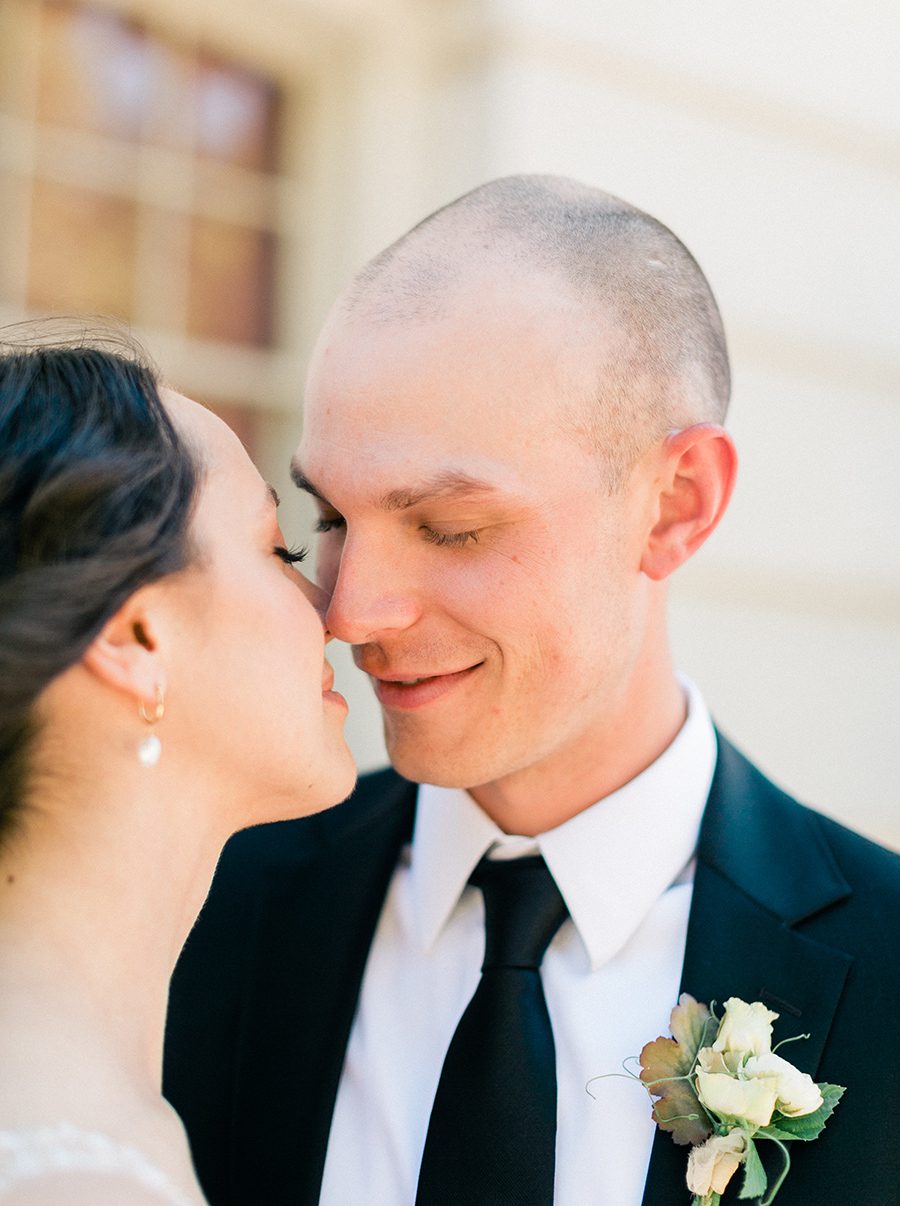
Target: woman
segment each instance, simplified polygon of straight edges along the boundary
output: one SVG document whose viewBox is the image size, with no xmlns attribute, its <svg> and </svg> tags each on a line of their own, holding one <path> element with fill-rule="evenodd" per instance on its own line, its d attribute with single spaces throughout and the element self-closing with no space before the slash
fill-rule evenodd
<svg viewBox="0 0 900 1206">
<path fill-rule="evenodd" d="M 145 1206 L 202 1203 L 181 1123 L 160 1096 L 161 1045 L 169 974 L 206 894 L 220 849 L 230 834 L 247 825 L 313 812 L 342 799 L 353 786 L 354 768 L 341 731 L 347 705 L 331 688 L 319 591 L 299 574 L 277 523 L 275 493 L 261 480 L 236 437 L 213 415 L 188 399 L 158 388 L 151 370 L 128 355 L 88 347 L 0 351 L 0 1202 L 5 1206 Z"/>
</svg>

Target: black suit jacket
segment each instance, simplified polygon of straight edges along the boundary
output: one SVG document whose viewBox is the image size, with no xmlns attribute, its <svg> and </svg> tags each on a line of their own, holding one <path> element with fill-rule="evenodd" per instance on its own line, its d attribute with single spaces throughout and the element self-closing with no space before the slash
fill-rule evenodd
<svg viewBox="0 0 900 1206">
<path fill-rule="evenodd" d="M 238 835 L 225 850 L 208 903 L 189 939 L 173 980 L 165 1066 L 165 1092 L 186 1122 L 201 1182 L 212 1206 L 314 1206 L 318 1199 L 335 1097 L 371 940 L 400 849 L 411 835 L 417 788 L 389 770 L 365 777 L 347 803 L 313 818 L 258 827 Z M 793 1167 L 776 1206 L 889 1206 L 900 1201 L 900 1159 L 894 1117 L 900 1085 L 900 985 L 897 932 L 900 901 L 900 859 L 782 794 L 720 736 L 718 761 L 701 831 L 681 988 L 703 1001 L 762 1000 L 782 1015 L 775 1038 L 809 1032 L 811 1039 L 791 1045 L 788 1058 L 817 1079 L 847 1085 L 847 1093 L 819 1141 L 792 1144 Z M 687 1206 L 686 1151 L 659 1131 L 654 1143 L 643 1206 Z M 723 1201 L 736 1200 L 737 1175 Z"/>
</svg>

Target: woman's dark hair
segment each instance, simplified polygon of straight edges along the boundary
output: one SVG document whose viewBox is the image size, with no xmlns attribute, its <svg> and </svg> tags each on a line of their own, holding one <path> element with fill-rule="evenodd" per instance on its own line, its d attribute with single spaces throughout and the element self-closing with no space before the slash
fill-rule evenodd
<svg viewBox="0 0 900 1206">
<path fill-rule="evenodd" d="M 191 558 L 188 529 L 201 470 L 160 402 L 157 376 L 138 349 L 129 343 L 108 351 L 104 346 L 13 346 L 0 342 L 0 838 L 5 837 L 24 799 L 30 750 L 36 733 L 33 705 L 45 687 L 59 674 L 78 661 L 105 623 L 138 588 L 186 566 Z"/>
</svg>

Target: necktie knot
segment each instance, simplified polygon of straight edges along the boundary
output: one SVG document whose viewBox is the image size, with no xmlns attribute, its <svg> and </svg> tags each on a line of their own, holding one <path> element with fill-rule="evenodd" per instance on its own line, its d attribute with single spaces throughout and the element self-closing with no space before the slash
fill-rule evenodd
<svg viewBox="0 0 900 1206">
<path fill-rule="evenodd" d="M 491 860 L 486 857 L 481 860 L 469 880 L 481 890 L 484 898 L 486 939 L 483 971 L 498 968 L 539 969 L 547 948 L 568 914 L 564 900 L 544 860 L 540 855 L 510 860 Z"/>
</svg>

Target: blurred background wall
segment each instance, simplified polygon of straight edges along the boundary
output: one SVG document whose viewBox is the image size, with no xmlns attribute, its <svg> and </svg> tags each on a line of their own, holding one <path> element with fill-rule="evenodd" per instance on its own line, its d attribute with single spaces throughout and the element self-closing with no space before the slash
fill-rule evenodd
<svg viewBox="0 0 900 1206">
<path fill-rule="evenodd" d="M 674 0 L 363 0 L 0 0 L 0 323 L 51 313 L 113 314 L 134 326 L 174 385 L 217 410 L 232 423 L 284 498 L 288 536 L 303 540 L 310 519 L 288 481 L 286 464 L 299 435 L 305 360 L 328 305 L 352 270 L 427 212 L 488 177 L 521 170 L 568 173 L 622 195 L 671 225 L 703 264 L 721 303 L 733 354 L 735 387 L 731 426 L 742 453 L 742 476 L 727 522 L 674 586 L 674 634 L 680 665 L 701 684 L 719 722 L 780 784 L 859 830 L 900 847 L 900 739 L 895 709 L 900 681 L 900 220 L 900 9 L 893 0 L 757 0 L 753 5 Z M 349 735 L 364 768 L 384 760 L 377 709 L 345 654 L 338 654 L 339 682 L 352 701 Z"/>
</svg>

